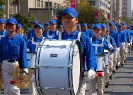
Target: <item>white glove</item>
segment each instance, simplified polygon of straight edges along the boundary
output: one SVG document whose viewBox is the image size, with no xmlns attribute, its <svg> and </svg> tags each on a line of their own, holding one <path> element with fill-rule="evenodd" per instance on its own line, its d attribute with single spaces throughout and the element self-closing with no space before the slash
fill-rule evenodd
<svg viewBox="0 0 133 95">
<path fill-rule="evenodd" d="M 128 46 L 130 46 L 130 43 L 128 43 Z"/>
<path fill-rule="evenodd" d="M 110 43 L 108 46 L 112 51 L 113 47 Z"/>
<path fill-rule="evenodd" d="M 25 76 L 28 74 L 28 68 L 23 68 L 23 72 L 22 75 Z"/>
<path fill-rule="evenodd" d="M 119 52 L 120 50 L 120 48 L 116 48 L 116 51 Z"/>
<path fill-rule="evenodd" d="M 88 76 L 86 76 L 90 79 L 94 79 L 96 74 L 97 73 L 93 70 L 89 70 L 88 72 Z"/>
<path fill-rule="evenodd" d="M 27 49 L 27 52 L 30 52 L 30 49 Z"/>
</svg>

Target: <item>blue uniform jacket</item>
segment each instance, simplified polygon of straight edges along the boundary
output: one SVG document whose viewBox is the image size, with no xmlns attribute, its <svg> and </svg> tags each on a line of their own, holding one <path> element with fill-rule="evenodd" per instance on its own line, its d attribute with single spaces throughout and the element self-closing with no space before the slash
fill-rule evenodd
<svg viewBox="0 0 133 95">
<path fill-rule="evenodd" d="M 36 45 L 32 43 L 32 40 L 29 40 L 27 46 L 28 50 L 29 49 L 31 50 L 29 51 L 33 53 L 36 52 Z M 34 42 L 41 42 L 43 40 L 44 36 L 42 34 L 42 36 L 38 38 L 35 36 L 34 37 Z"/>
<path fill-rule="evenodd" d="M 109 35 L 110 44 L 112 45 L 113 49 L 112 48 L 111 53 L 113 53 L 116 49 L 116 44 L 114 38 L 113 38 Z M 104 38 L 107 39 L 107 35 L 105 35 Z"/>
<path fill-rule="evenodd" d="M 97 54 L 100 55 L 104 55 L 104 49 L 109 50 L 110 52 L 110 48 L 108 46 L 108 41 L 105 39 L 104 38 L 103 45 L 104 46 L 99 46 L 97 50 Z M 102 44 L 102 38 L 104 37 L 100 36 L 97 40 L 96 37 L 92 37 L 92 43 L 95 44 Z M 93 46 L 94 50 L 95 52 L 95 46 Z"/>
<path fill-rule="evenodd" d="M 46 32 L 45 30 L 45 33 L 42 35 L 48 39 L 50 39 L 50 37 L 54 37 L 59 34 L 57 33 L 60 31 L 56 30 L 53 32 L 50 30 Z M 50 34 L 47 34 L 48 33 Z"/>
<path fill-rule="evenodd" d="M 126 43 L 127 42 L 126 33 L 126 32 L 122 30 L 123 31 L 117 32 L 119 33 L 121 38 L 121 42 L 125 42 Z"/>
<path fill-rule="evenodd" d="M 89 70 L 91 69 L 92 70 L 96 70 L 97 66 L 96 62 L 96 58 L 92 44 L 89 38 L 90 37 L 88 37 L 83 33 L 81 37 L 80 44 L 82 51 L 83 65 L 83 69 L 84 71 L 86 66 L 88 71 Z M 75 29 L 71 34 L 67 34 L 67 32 L 66 31 L 62 32 L 62 39 L 64 40 L 73 39 L 71 40 L 76 39 L 77 39 L 78 35 L 78 30 Z M 53 37 L 56 39 L 58 39 L 58 36 Z"/>
<path fill-rule="evenodd" d="M 23 68 L 28 68 L 27 58 L 26 53 L 26 44 L 23 38 L 24 37 L 22 37 L 17 34 L 16 33 L 13 37 L 9 38 L 8 35 L 4 37 L 0 40 L 0 56 L 1 54 L 0 58 L 0 62 L 2 62 L 2 61 L 7 59 L 14 60 L 19 60 L 20 63 L 19 64 L 20 67 Z"/>
<path fill-rule="evenodd" d="M 32 29 L 28 31 L 27 39 L 29 40 L 30 39 L 35 36 L 35 31 Z"/>
<path fill-rule="evenodd" d="M 115 30 L 111 31 L 110 29 L 110 35 L 113 39 L 114 37 L 115 42 L 117 47 L 120 47 L 121 43 L 121 39 L 119 34 L 118 31 Z"/>
<path fill-rule="evenodd" d="M 83 33 L 89 37 L 91 37 L 91 31 L 87 28 L 86 30 L 82 30 Z"/>
</svg>

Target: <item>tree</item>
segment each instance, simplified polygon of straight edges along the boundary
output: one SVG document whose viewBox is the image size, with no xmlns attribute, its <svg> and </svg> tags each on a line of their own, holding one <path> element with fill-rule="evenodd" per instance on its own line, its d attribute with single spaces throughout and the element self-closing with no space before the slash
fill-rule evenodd
<svg viewBox="0 0 133 95">
<path fill-rule="evenodd" d="M 63 6 L 66 7 L 70 6 L 70 1 L 72 0 L 64 0 L 63 2 Z"/>
<path fill-rule="evenodd" d="M 91 4 L 85 0 L 81 0 L 79 4 L 77 6 L 78 15 L 79 23 L 84 23 L 85 22 L 89 24 L 95 23 L 94 22 L 95 18 L 95 14 L 96 8 L 91 6 Z"/>
<path fill-rule="evenodd" d="M 24 31 L 26 31 L 27 32 L 31 26 L 33 20 L 37 18 L 34 18 L 32 14 L 30 13 L 28 13 L 28 16 L 24 16 L 20 13 L 12 15 L 13 17 L 17 19 L 18 23 L 21 23 L 23 26 Z"/>
<path fill-rule="evenodd" d="M 129 25 L 133 25 L 133 19 L 126 16 L 123 16 L 122 19 L 122 21 Z"/>
</svg>

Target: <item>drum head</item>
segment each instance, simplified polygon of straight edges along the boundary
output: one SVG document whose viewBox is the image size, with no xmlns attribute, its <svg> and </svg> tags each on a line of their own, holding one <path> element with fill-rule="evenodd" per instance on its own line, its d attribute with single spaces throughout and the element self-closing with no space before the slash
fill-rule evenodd
<svg viewBox="0 0 133 95">
<path fill-rule="evenodd" d="M 74 49 L 73 53 L 74 51 L 73 56 L 73 72 L 72 70 L 73 78 L 73 87 L 75 95 L 77 95 L 77 94 L 79 90 L 82 78 L 82 70 L 81 57 L 81 52 L 79 44 L 81 43 L 76 42 L 79 43 L 75 45 Z"/>
</svg>

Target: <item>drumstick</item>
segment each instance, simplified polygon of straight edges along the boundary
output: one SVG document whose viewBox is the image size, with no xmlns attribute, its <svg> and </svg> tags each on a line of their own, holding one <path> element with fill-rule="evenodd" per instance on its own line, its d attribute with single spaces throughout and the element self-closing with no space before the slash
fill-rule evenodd
<svg viewBox="0 0 133 95">
<path fill-rule="evenodd" d="M 103 75 L 103 73 L 101 72 L 97 72 L 97 74 L 91 76 L 91 77 L 95 76 L 102 77 Z"/>
<path fill-rule="evenodd" d="M 24 80 L 18 81 L 12 80 L 11 79 L 10 84 L 13 84 L 21 82 L 32 81 L 30 80 Z"/>
</svg>

